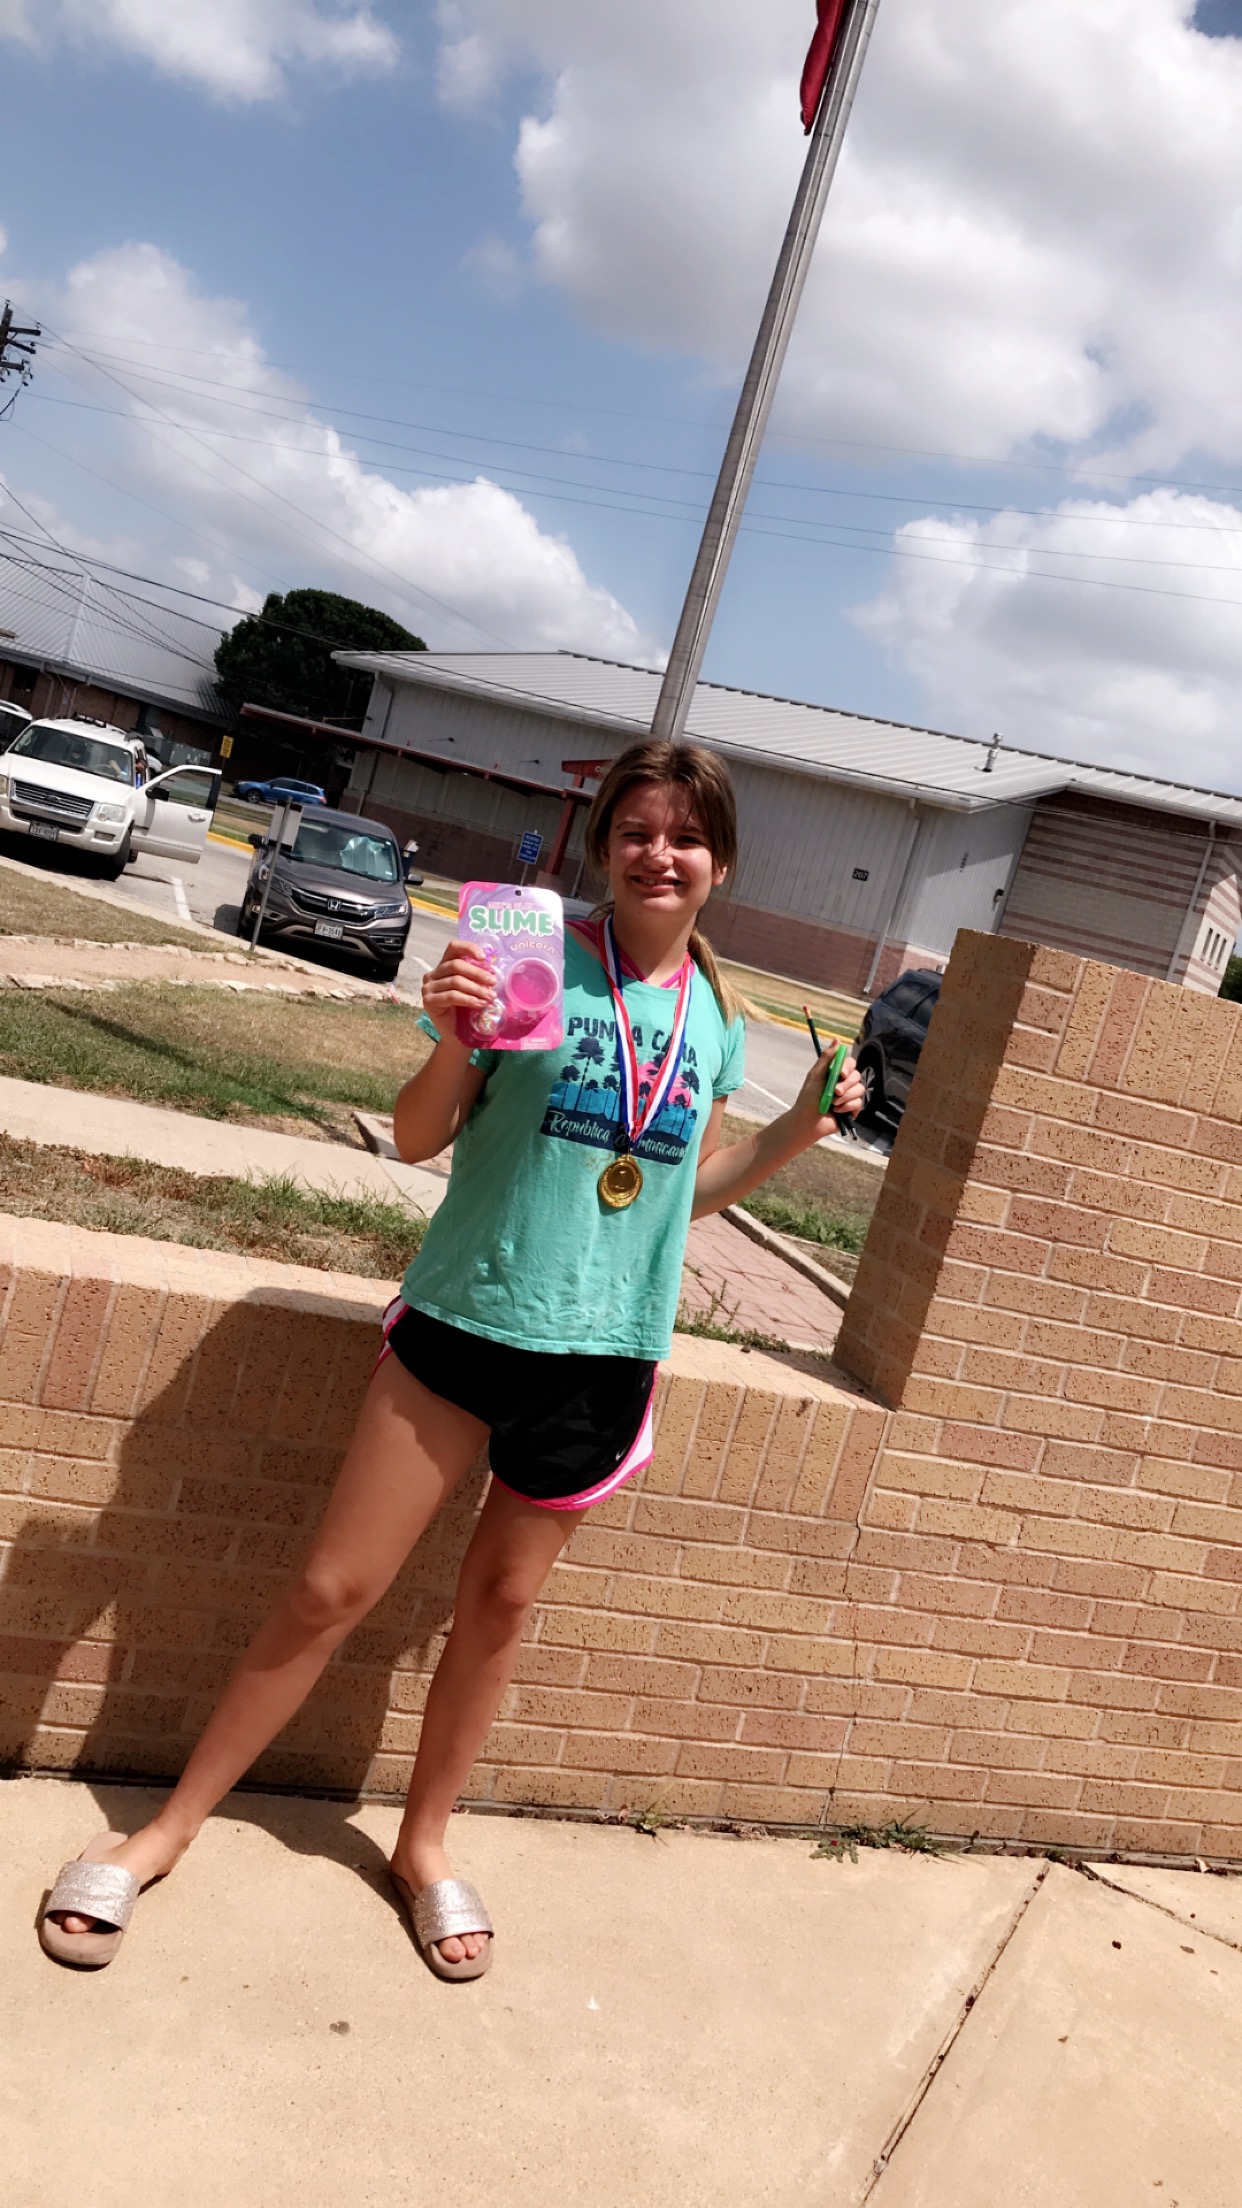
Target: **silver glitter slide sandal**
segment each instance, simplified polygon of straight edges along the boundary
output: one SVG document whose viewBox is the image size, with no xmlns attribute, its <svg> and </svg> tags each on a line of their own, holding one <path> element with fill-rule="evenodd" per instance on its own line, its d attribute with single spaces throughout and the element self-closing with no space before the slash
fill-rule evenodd
<svg viewBox="0 0 1242 2208">
<path fill-rule="evenodd" d="M 45 1951 L 57 1961 L 81 1968 L 100 1968 L 111 1962 L 120 1946 L 141 1887 L 135 1874 L 104 1859 L 128 1837 L 108 1830 L 92 1840 L 79 1859 L 64 1865 L 50 1894 L 39 1922 L 39 1939 Z M 112 1929 L 72 1934 L 54 1920 L 54 1914 L 69 1913 L 89 1917 Z"/>
<path fill-rule="evenodd" d="M 391 1878 L 411 1923 L 415 1940 L 427 1964 L 436 1975 L 446 1980 L 467 1980 L 482 1976 L 491 1965 L 494 1943 L 494 1927 L 475 1887 L 467 1880 L 453 1878 L 436 1881 L 414 1894 L 407 1882 L 393 1871 Z M 439 1943 L 448 1938 L 473 1933 L 493 1935 L 476 1957 L 451 1963 L 439 1954 Z"/>
</svg>

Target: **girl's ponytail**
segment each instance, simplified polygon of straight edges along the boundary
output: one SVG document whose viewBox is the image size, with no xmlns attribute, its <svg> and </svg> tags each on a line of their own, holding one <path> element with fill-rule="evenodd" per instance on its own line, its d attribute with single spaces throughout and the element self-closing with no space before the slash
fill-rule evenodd
<svg viewBox="0 0 1242 2208">
<path fill-rule="evenodd" d="M 740 999 L 720 970 L 716 956 L 710 943 L 704 934 L 696 928 L 690 936 L 688 946 L 690 955 L 705 976 L 715 996 L 726 1025 L 741 1016 L 743 1007 Z"/>
</svg>

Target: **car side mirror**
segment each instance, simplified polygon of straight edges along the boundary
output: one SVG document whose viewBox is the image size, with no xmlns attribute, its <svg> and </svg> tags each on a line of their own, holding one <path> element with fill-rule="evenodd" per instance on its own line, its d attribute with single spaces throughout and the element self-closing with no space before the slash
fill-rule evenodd
<svg viewBox="0 0 1242 2208">
<path fill-rule="evenodd" d="M 247 841 L 253 848 L 258 849 L 262 848 L 266 840 L 263 834 L 257 832 L 253 832 L 248 835 Z"/>
</svg>

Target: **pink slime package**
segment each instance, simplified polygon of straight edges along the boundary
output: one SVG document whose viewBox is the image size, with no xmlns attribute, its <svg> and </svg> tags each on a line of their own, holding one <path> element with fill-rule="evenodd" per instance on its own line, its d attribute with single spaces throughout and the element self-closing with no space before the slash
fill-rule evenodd
<svg viewBox="0 0 1242 2208">
<path fill-rule="evenodd" d="M 496 1003 L 473 1013 L 459 1008 L 456 1017 L 458 1039 L 474 1048 L 505 1050 L 540 1050 L 557 1048 L 563 1040 L 564 919 L 561 898 L 554 891 L 474 880 L 464 885 L 459 896 L 459 936 L 483 950 L 492 968 L 496 991 Z"/>
</svg>

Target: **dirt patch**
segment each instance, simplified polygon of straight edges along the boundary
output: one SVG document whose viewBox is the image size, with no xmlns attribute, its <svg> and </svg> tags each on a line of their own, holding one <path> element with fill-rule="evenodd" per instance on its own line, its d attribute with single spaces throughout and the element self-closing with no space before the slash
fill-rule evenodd
<svg viewBox="0 0 1242 2208">
<path fill-rule="evenodd" d="M 398 1279 L 421 1242 L 426 1220 L 398 1203 L 371 1197 L 337 1197 L 301 1188 L 287 1179 L 250 1180 L 191 1174 L 129 1158 L 100 1157 L 69 1149 L 18 1141 L 0 1133 L 0 1211 L 108 1231 L 384 1280 Z"/>
</svg>

